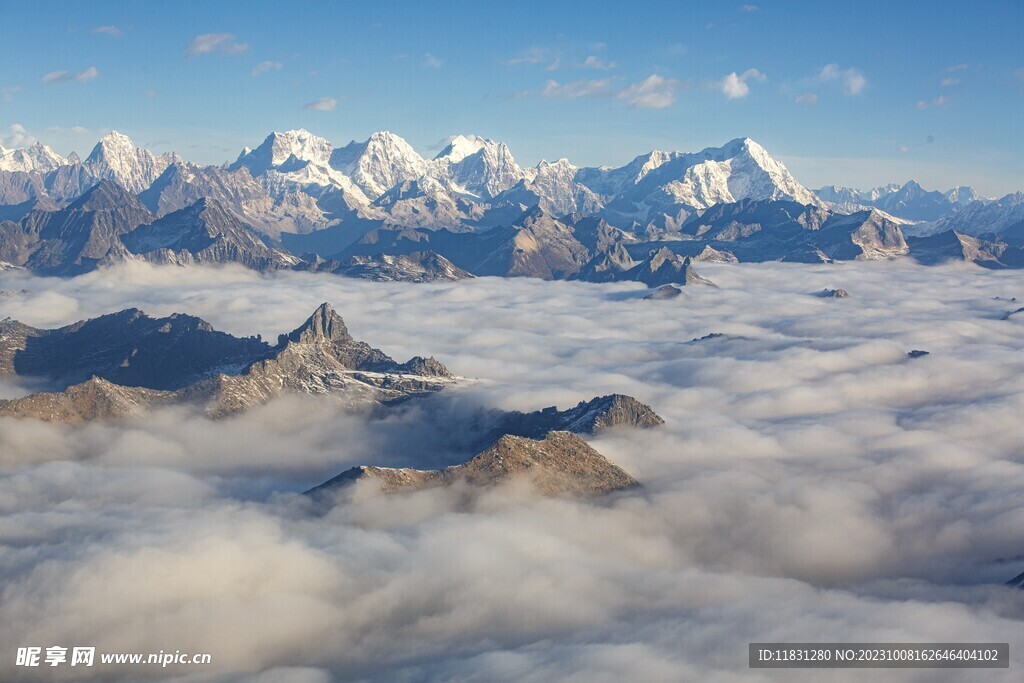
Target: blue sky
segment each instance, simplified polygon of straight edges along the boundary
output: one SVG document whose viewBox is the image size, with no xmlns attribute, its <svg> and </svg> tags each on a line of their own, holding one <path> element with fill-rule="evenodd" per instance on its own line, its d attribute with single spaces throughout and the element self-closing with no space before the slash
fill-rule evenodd
<svg viewBox="0 0 1024 683">
<path fill-rule="evenodd" d="M 255 146 L 272 130 L 304 127 L 341 144 L 385 128 L 403 136 L 424 155 L 432 156 L 447 135 L 471 132 L 507 142 L 521 164 L 566 157 L 578 165 L 619 164 L 653 148 L 692 151 L 746 135 L 760 142 L 810 187 L 832 182 L 864 186 L 915 178 L 931 189 L 968 183 L 993 196 L 1024 188 L 1024 40 L 1024 3 L 1017 0 L 968 4 L 960 2 L 897 3 L 693 2 L 547 2 L 494 3 L 473 2 L 215 2 L 211 3 L 59 2 L 5 6 L 0 34 L 6 57 L 0 61 L 0 145 L 37 138 L 63 152 L 86 154 L 101 134 L 115 128 L 155 151 L 175 150 L 189 160 L 213 164 L 234 158 L 243 145 Z"/>
</svg>

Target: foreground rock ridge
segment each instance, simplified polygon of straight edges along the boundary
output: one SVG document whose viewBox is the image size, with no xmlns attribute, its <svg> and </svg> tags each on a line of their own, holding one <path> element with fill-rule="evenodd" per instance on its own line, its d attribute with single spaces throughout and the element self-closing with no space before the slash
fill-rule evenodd
<svg viewBox="0 0 1024 683">
<path fill-rule="evenodd" d="M 476 447 L 480 451 L 466 463 L 437 470 L 367 466 L 354 467 L 305 493 L 321 500 L 334 492 L 366 481 L 387 493 L 408 492 L 438 487 L 455 486 L 477 490 L 512 481 L 524 482 L 540 495 L 594 495 L 637 486 L 638 482 L 587 444 L 579 435 L 593 435 L 612 428 L 646 429 L 662 425 L 665 421 L 648 406 L 632 397 L 620 394 L 611 394 L 578 403 L 575 407 L 560 412 L 555 406 L 527 413 L 516 411 L 499 413 Z"/>
<path fill-rule="evenodd" d="M 50 380 L 55 390 L 0 402 L 0 415 L 72 422 L 125 418 L 157 405 L 193 404 L 213 418 L 239 413 L 285 394 L 327 394 L 352 409 L 390 404 L 439 391 L 455 381 L 445 366 L 435 359 L 418 356 L 402 363 L 350 335 L 344 320 L 325 302 L 298 328 L 281 336 L 273 347 L 256 337 L 241 339 L 216 331 L 206 322 L 190 316 L 175 315 L 159 319 L 150 318 L 135 308 L 53 330 L 39 330 L 9 319 L 0 322 L 0 373 Z"/>
<path fill-rule="evenodd" d="M 490 433 L 490 439 L 507 434 L 539 439 L 551 431 L 566 431 L 582 434 L 597 434 L 607 429 L 621 427 L 645 429 L 662 425 L 664 421 L 651 407 L 630 396 L 619 394 L 611 394 L 580 402 L 575 407 L 560 411 L 554 406 L 527 413 L 515 411 L 502 413 Z"/>
<path fill-rule="evenodd" d="M 703 283 L 693 264 L 768 261 L 826 262 L 850 260 L 912 258 L 926 266 L 961 260 L 989 268 L 1024 268 L 1024 192 L 986 199 L 967 186 L 929 192 L 913 181 L 866 190 L 828 186 L 812 192 L 755 141 L 742 137 L 695 153 L 651 151 L 618 168 L 580 168 L 563 159 L 522 168 L 506 144 L 473 135 L 458 135 L 432 159 L 423 158 L 400 136 L 384 131 L 340 147 L 304 129 L 272 133 L 254 149 L 246 148 L 232 164 L 200 167 L 173 154 L 155 155 L 116 132 L 104 137 L 84 161 L 74 155 L 64 158 L 42 145 L 0 153 L 0 262 L 45 275 L 71 276 L 119 263 L 236 265 L 263 271 L 294 269 L 385 281 L 425 282 L 483 276 L 642 282 L 654 287 Z"/>
<path fill-rule="evenodd" d="M 578 436 L 566 431 L 551 431 L 539 440 L 506 434 L 465 463 L 438 470 L 420 470 L 408 468 L 388 468 L 368 466 L 355 467 L 306 492 L 316 498 L 321 498 L 333 491 L 362 483 L 370 483 L 386 493 L 403 493 L 442 487 L 460 486 L 475 489 L 483 489 L 511 482 L 525 483 L 539 494 L 548 496 L 567 495 L 597 495 L 638 486 L 639 482 L 623 470 L 609 461 Z"/>
</svg>

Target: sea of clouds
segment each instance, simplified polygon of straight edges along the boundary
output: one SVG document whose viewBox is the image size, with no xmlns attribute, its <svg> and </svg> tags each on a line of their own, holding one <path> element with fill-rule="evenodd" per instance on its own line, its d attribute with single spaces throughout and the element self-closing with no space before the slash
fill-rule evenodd
<svg viewBox="0 0 1024 683">
<path fill-rule="evenodd" d="M 0 315 L 47 328 L 134 306 L 156 316 L 185 311 L 230 333 L 276 339 L 327 300 L 340 312 L 353 335 L 399 359 L 432 354 L 465 379 L 460 387 L 379 420 L 341 414 L 331 401 L 288 397 L 236 418 L 212 422 L 178 407 L 129 422 L 75 426 L 0 419 L 0 680 L 361 681 L 861 681 L 859 671 L 749 670 L 746 645 L 753 641 L 1011 642 L 1011 669 L 984 672 L 985 681 L 1019 681 L 1024 593 L 1001 585 L 1024 567 L 1024 314 L 1001 320 L 1024 296 L 1020 273 L 892 263 L 836 265 L 757 264 L 701 266 L 719 289 L 691 287 L 677 300 L 647 301 L 642 286 L 490 278 L 420 285 L 370 282 L 323 275 L 130 265 L 66 280 L 0 272 Z M 480 407 L 531 410 L 614 392 L 630 394 L 649 404 L 667 421 L 659 430 L 615 431 L 590 439 L 593 446 L 642 482 L 644 488 L 593 501 L 543 499 L 498 489 L 467 506 L 443 490 L 393 497 L 361 494 L 324 511 L 297 494 L 356 464 L 438 467 L 472 456 L 465 426 Z M 211 652 L 212 666 L 13 669 L 15 650 L 25 645 L 90 645 L 111 652 Z M 964 680 L 963 672 L 887 670 L 884 681 Z M 0 398 L 22 395 L 32 387 L 9 381 L 0 386 Z M 815 297 L 825 287 L 849 290 L 848 300 Z"/>
</svg>

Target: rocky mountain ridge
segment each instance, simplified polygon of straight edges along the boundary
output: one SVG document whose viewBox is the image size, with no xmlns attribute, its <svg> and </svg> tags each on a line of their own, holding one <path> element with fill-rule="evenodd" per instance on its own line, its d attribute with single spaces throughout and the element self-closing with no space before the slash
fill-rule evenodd
<svg viewBox="0 0 1024 683">
<path fill-rule="evenodd" d="M 223 417 L 241 412 L 285 394 L 328 395 L 352 410 L 395 403 L 441 390 L 455 381 L 445 366 L 432 358 L 416 357 L 402 363 L 350 335 L 341 317 L 326 302 L 293 332 L 281 335 L 273 347 L 256 337 L 238 338 L 216 331 L 202 319 L 177 314 L 154 320 L 135 308 L 53 330 L 39 330 L 9 319 L 0 321 L 0 373 L 48 380 L 58 390 L 0 402 L 0 415 L 74 421 L 126 418 L 148 407 L 173 403 L 195 405 L 210 417 Z"/>
</svg>

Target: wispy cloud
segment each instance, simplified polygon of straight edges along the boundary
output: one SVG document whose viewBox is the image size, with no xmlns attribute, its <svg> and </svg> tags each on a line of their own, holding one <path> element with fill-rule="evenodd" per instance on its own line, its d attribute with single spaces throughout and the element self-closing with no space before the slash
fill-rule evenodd
<svg viewBox="0 0 1024 683">
<path fill-rule="evenodd" d="M 755 68 L 749 68 L 740 75 L 736 72 L 732 72 L 723 77 L 720 83 L 720 90 L 729 99 L 740 99 L 745 97 L 750 93 L 749 81 L 763 82 L 767 80 L 766 74 Z"/>
<path fill-rule="evenodd" d="M 51 126 L 46 129 L 47 134 L 57 134 L 90 135 L 100 137 L 103 135 L 103 131 L 93 131 L 86 127 L 82 126 L 72 126 L 68 127 L 60 126 Z"/>
<path fill-rule="evenodd" d="M 795 98 L 795 103 L 806 106 L 812 106 L 817 104 L 818 100 L 817 94 L 813 93 L 805 93 Z"/>
<path fill-rule="evenodd" d="M 841 83 L 843 94 L 849 96 L 861 95 L 867 85 L 867 78 L 856 68 L 843 68 L 834 62 L 823 66 L 815 80 L 820 83 Z"/>
<path fill-rule="evenodd" d="M 25 127 L 21 124 L 17 123 L 13 123 L 8 126 L 6 132 L 0 134 L 0 145 L 10 148 L 23 147 L 33 144 L 37 141 L 35 137 L 29 134 Z"/>
<path fill-rule="evenodd" d="M 663 77 L 657 74 L 652 74 L 643 80 L 629 86 L 618 93 L 618 97 L 626 101 L 631 107 L 641 109 L 662 109 L 670 106 L 674 103 L 677 91 L 684 86 L 683 81 Z"/>
<path fill-rule="evenodd" d="M 549 48 L 533 46 L 524 52 L 516 56 L 501 62 L 501 64 L 508 66 L 512 66 L 524 64 L 539 64 L 546 63 L 545 71 L 555 71 L 561 66 L 561 52 Z"/>
<path fill-rule="evenodd" d="M 306 103 L 302 108 L 306 110 L 325 111 L 332 111 L 336 109 L 337 103 L 337 99 L 330 97 L 322 97 L 314 101 Z"/>
<path fill-rule="evenodd" d="M 588 55 L 581 65 L 585 68 L 600 70 L 611 70 L 616 67 L 616 63 L 613 61 L 603 60 L 599 57 L 595 55 Z"/>
<path fill-rule="evenodd" d="M 18 92 L 22 90 L 22 86 L 18 85 L 14 86 L 5 87 L 0 90 L 0 94 L 2 94 L 2 98 L 0 98 L 5 103 L 9 103 L 13 101 L 13 95 Z"/>
<path fill-rule="evenodd" d="M 67 70 L 62 70 L 50 72 L 46 74 L 42 77 L 41 82 L 48 84 L 52 84 L 74 82 L 84 83 L 94 80 L 99 74 L 98 70 L 93 65 L 81 71 L 74 72 Z"/>
<path fill-rule="evenodd" d="M 269 60 L 265 60 L 256 65 L 251 71 L 251 75 L 254 77 L 258 77 L 271 71 L 280 71 L 284 66 L 279 62 Z"/>
<path fill-rule="evenodd" d="M 441 59 L 428 52 L 429 53 L 425 53 L 422 63 L 423 67 L 434 69 L 439 69 L 442 67 L 443 63 Z"/>
<path fill-rule="evenodd" d="M 759 6 L 752 4 L 744 4 L 739 7 L 741 12 L 748 13 L 753 13 L 759 11 Z"/>
<path fill-rule="evenodd" d="M 111 25 L 107 25 L 105 26 L 99 26 L 92 29 L 92 34 L 99 34 L 108 35 L 114 37 L 120 37 L 124 33 L 117 26 Z"/>
<path fill-rule="evenodd" d="M 918 109 L 925 109 L 933 107 L 939 107 L 948 106 L 949 100 L 946 96 L 942 95 L 930 100 L 921 100 L 917 102 L 916 107 Z"/>
<path fill-rule="evenodd" d="M 941 80 L 941 86 L 946 87 L 952 87 L 957 86 L 961 84 L 961 79 L 954 77 L 948 77 Z"/>
<path fill-rule="evenodd" d="M 950 73 L 963 71 L 969 69 L 969 64 L 965 63 L 959 63 L 961 64 L 952 65 L 946 68 L 945 71 Z"/>
<path fill-rule="evenodd" d="M 230 33 L 209 33 L 196 36 L 185 48 L 185 55 L 192 57 L 215 53 L 234 55 L 246 52 L 250 46 L 246 43 L 238 42 L 235 35 Z"/>
<path fill-rule="evenodd" d="M 605 95 L 609 94 L 609 88 L 612 82 L 611 78 L 583 80 L 566 83 L 560 83 L 552 79 L 547 81 L 544 88 L 540 92 L 540 96 L 551 99 L 574 99 L 582 97 Z"/>
<path fill-rule="evenodd" d="M 549 49 L 535 46 L 518 55 L 503 61 L 502 65 L 536 64 L 544 62 L 551 58 Z"/>
</svg>

